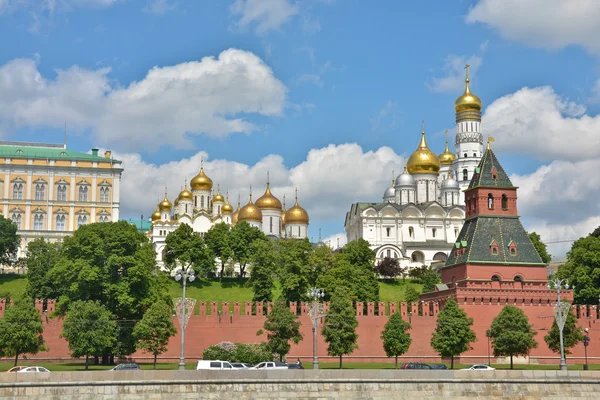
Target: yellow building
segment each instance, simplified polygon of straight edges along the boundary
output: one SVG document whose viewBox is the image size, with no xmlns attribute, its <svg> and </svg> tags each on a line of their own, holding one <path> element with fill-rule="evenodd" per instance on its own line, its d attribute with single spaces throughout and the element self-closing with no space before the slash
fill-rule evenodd
<svg viewBox="0 0 600 400">
<path fill-rule="evenodd" d="M 80 226 L 87 223 L 117 221 L 119 217 L 119 192 L 122 169 L 120 161 L 112 159 L 110 151 L 106 151 L 103 156 L 98 154 L 98 149 L 92 149 L 91 154 L 67 150 L 66 145 L 56 144 L 13 142 L 0 141 L 0 213 L 17 224 L 22 239 L 18 257 L 23 257 L 28 242 L 41 237 L 52 241 L 59 240 L 70 234 Z"/>
</svg>

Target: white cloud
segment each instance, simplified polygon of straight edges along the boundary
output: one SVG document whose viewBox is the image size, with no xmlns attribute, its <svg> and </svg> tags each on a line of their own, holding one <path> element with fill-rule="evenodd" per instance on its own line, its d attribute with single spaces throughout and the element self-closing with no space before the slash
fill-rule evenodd
<svg viewBox="0 0 600 400">
<path fill-rule="evenodd" d="M 285 102 L 287 89 L 274 75 L 272 70 L 259 58 L 250 52 L 228 48 L 217 57 L 206 57 L 201 60 L 170 66 L 152 68 L 143 79 L 123 87 L 109 80 L 109 68 L 92 71 L 75 66 L 65 70 L 58 70 L 55 80 L 42 76 L 33 60 L 23 59 L 14 60 L 0 67 L 0 125 L 6 129 L 18 127 L 61 126 L 65 123 L 79 130 L 90 128 L 97 144 L 118 147 L 124 150 L 139 148 L 154 150 L 164 144 L 179 146 L 189 145 L 189 136 L 204 134 L 220 137 L 236 132 L 249 133 L 256 130 L 257 126 L 243 118 L 243 114 L 282 115 Z"/>
<path fill-rule="evenodd" d="M 600 140 L 598 134 L 600 130 L 600 115 L 592 116 L 585 114 L 585 107 L 561 97 L 549 86 L 534 88 L 523 88 L 516 92 L 499 98 L 487 107 L 483 116 L 483 129 L 486 134 L 492 136 L 496 139 L 495 147 L 508 152 L 523 154 L 541 160 L 575 160 L 595 158 L 600 152 Z"/>
<path fill-rule="evenodd" d="M 254 25 L 256 34 L 264 34 L 270 31 L 279 29 L 281 26 L 299 12 L 298 5 L 288 0 L 236 0 L 230 7 L 231 14 L 239 16 L 237 24 L 240 28 L 246 29 Z"/>
<path fill-rule="evenodd" d="M 445 59 L 445 63 L 443 68 L 445 76 L 437 78 L 432 78 L 426 85 L 428 89 L 434 92 L 456 92 L 464 90 L 465 80 L 465 64 L 470 64 L 469 71 L 470 78 L 472 81 L 482 63 L 482 57 L 475 55 L 468 57 L 451 54 Z M 483 52 L 487 47 L 487 42 L 484 42 L 481 47 Z"/>
<path fill-rule="evenodd" d="M 391 129 L 395 127 L 398 119 L 399 107 L 397 101 L 388 100 L 385 106 L 381 108 L 377 114 L 371 119 L 371 134 L 380 130 L 387 130 Z"/>
<path fill-rule="evenodd" d="M 145 11 L 150 13 L 159 15 L 175 9 L 175 4 L 168 0 L 149 0 L 144 10 Z"/>
<path fill-rule="evenodd" d="M 333 249 L 337 249 L 343 247 L 347 242 L 347 236 L 345 232 L 340 232 L 342 233 L 338 233 L 334 234 L 322 239 L 322 242 L 327 245 Z"/>
<path fill-rule="evenodd" d="M 253 186 L 254 200 L 264 192 L 267 171 L 270 171 L 271 184 L 273 193 L 282 201 L 285 193 L 288 207 L 294 203 L 294 189 L 298 187 L 300 205 L 307 210 L 314 225 L 318 226 L 318 221 L 335 220 L 343 227 L 344 214 L 349 210 L 351 204 L 358 201 L 379 201 L 387 185 L 390 173 L 394 167 L 399 171 L 403 158 L 388 147 L 382 147 L 376 151 L 364 152 L 358 144 L 341 144 L 311 150 L 305 161 L 289 169 L 284 165 L 282 156 L 276 155 L 268 155 L 255 164 L 251 165 L 225 160 L 210 160 L 205 152 L 200 152 L 189 158 L 160 165 L 145 162 L 138 154 L 115 153 L 115 158 L 122 160 L 124 171 L 122 181 L 121 198 L 122 214 L 127 215 L 138 215 L 142 213 L 147 216 L 155 210 L 158 199 L 163 197 L 165 184 L 168 184 L 169 199 L 173 200 L 178 194 L 186 177 L 188 181 L 198 173 L 201 159 L 204 158 L 204 169 L 215 185 L 220 184 L 222 195 L 229 189 L 230 203 L 235 204 L 240 193 L 243 206 L 248 200 L 249 184 Z"/>
<path fill-rule="evenodd" d="M 569 1 L 559 0 L 480 0 L 475 6 L 470 9 L 465 20 L 470 23 L 481 22 L 499 31 L 501 35 L 512 40 L 520 41 L 533 46 L 551 49 L 559 49 L 569 45 L 580 45 L 592 53 L 600 54 L 600 43 L 597 39 L 600 35 L 600 3 L 596 0 L 573 0 Z"/>
</svg>

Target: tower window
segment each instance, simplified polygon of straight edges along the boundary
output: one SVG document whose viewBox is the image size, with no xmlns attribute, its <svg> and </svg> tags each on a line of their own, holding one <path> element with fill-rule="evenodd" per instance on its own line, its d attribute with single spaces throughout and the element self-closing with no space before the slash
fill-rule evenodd
<svg viewBox="0 0 600 400">
<path fill-rule="evenodd" d="M 468 180 L 468 173 L 467 169 L 463 169 L 463 180 L 466 181 Z"/>
<path fill-rule="evenodd" d="M 203 208 L 204 208 L 204 196 L 201 196 L 200 199 L 201 199 L 201 203 L 200 207 Z"/>
<path fill-rule="evenodd" d="M 494 201 L 493 196 L 490 192 L 488 195 L 488 209 L 493 209 L 494 207 Z"/>
<path fill-rule="evenodd" d="M 390 227 L 386 227 L 386 236 L 389 237 L 390 237 L 391 232 L 391 228 Z"/>
<path fill-rule="evenodd" d="M 477 153 L 473 153 L 473 157 L 477 157 Z"/>
<path fill-rule="evenodd" d="M 503 210 L 507 210 L 508 208 L 508 207 L 507 200 L 508 202 L 507 196 L 506 194 L 502 194 L 501 205 Z"/>
<path fill-rule="evenodd" d="M 409 230 L 409 236 L 410 238 L 414 238 L 414 229 L 413 227 L 409 227 L 408 232 Z"/>
<path fill-rule="evenodd" d="M 270 226 L 270 233 L 274 232 L 273 231 L 273 217 L 268 217 L 270 218 L 269 222 Z"/>
<path fill-rule="evenodd" d="M 468 154 L 466 153 L 464 153 L 464 158 L 468 158 Z"/>
<path fill-rule="evenodd" d="M 491 281 L 497 282 L 501 281 L 501 278 L 497 275 L 493 275 L 491 279 Z"/>
<path fill-rule="evenodd" d="M 436 228 L 432 228 L 432 237 L 435 238 L 436 236 Z"/>
</svg>

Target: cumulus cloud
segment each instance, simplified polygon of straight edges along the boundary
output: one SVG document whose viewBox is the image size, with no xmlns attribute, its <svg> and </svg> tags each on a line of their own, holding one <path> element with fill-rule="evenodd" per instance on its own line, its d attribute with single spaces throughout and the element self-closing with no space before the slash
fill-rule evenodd
<svg viewBox="0 0 600 400">
<path fill-rule="evenodd" d="M 516 92 L 499 98 L 487 107 L 483 116 L 483 125 L 486 133 L 496 139 L 495 147 L 509 152 L 523 154 L 542 161 L 551 160 L 576 160 L 594 158 L 600 153 L 600 141 L 597 136 L 600 129 L 600 116 L 587 116 L 585 107 L 560 96 L 549 86 L 534 88 L 523 88 Z"/>
<path fill-rule="evenodd" d="M 237 132 L 250 133 L 259 128 L 243 117 L 249 114 L 276 116 L 282 115 L 286 97 L 286 86 L 275 77 L 271 68 L 251 52 L 228 48 L 217 57 L 206 57 L 201 60 L 170 66 L 152 68 L 142 80 L 121 86 L 109 79 L 110 69 L 105 68 L 93 71 L 74 66 L 66 70 L 58 70 L 55 80 L 41 75 L 34 60 L 26 59 L 13 60 L 0 67 L 0 124 L 5 130 L 16 127 L 61 126 L 65 123 L 81 130 L 90 128 L 97 145 L 108 145 L 126 150 L 142 147 L 153 151 L 165 143 L 177 146 L 189 146 L 189 137 L 200 134 L 221 137 Z"/>
<path fill-rule="evenodd" d="M 305 161 L 288 169 L 279 155 L 268 155 L 253 165 L 245 164 L 221 159 L 211 160 L 206 152 L 200 152 L 189 158 L 158 165 L 144 161 L 138 153 L 115 153 L 115 158 L 123 161 L 124 174 L 122 179 L 121 204 L 123 215 L 148 215 L 156 209 L 157 200 L 163 198 L 165 186 L 168 182 L 168 193 L 171 201 L 177 196 L 186 177 L 188 181 L 198 173 L 202 157 L 207 175 L 213 180 L 215 187 L 220 184 L 222 194 L 229 190 L 230 203 L 235 204 L 239 194 L 243 206 L 248 200 L 249 186 L 252 185 L 254 200 L 263 194 L 268 170 L 270 174 L 272 191 L 281 201 L 286 194 L 288 208 L 293 205 L 295 188 L 298 187 L 299 202 L 308 212 L 313 223 L 317 221 L 337 220 L 342 228 L 345 214 L 354 201 L 379 201 L 388 183 L 389 175 L 393 168 L 400 170 L 403 158 L 388 147 L 382 147 L 376 151 L 364 151 L 358 144 L 341 144 L 310 150 Z"/>
<path fill-rule="evenodd" d="M 465 20 L 470 23 L 484 23 L 497 30 L 506 38 L 522 42 L 533 46 L 551 49 L 559 49 L 569 45 L 578 45 L 595 54 L 600 54 L 600 43 L 597 39 L 600 35 L 600 2 L 593 0 L 566 1 L 562 0 L 481 0 L 470 9 Z"/>
<path fill-rule="evenodd" d="M 465 80 L 465 65 L 469 63 L 469 73 L 471 81 L 475 77 L 478 70 L 482 63 L 482 57 L 475 55 L 471 55 L 470 57 L 451 54 L 445 59 L 443 68 L 444 72 L 444 76 L 432 79 L 426 83 L 426 87 L 433 92 L 456 92 L 464 90 Z M 482 53 L 487 47 L 487 41 L 481 45 Z"/>
<path fill-rule="evenodd" d="M 298 5 L 288 0 L 237 0 L 229 7 L 232 14 L 240 17 L 236 24 L 242 29 L 246 29 L 253 26 L 257 34 L 264 34 L 270 31 L 278 29 L 300 11 Z"/>
<path fill-rule="evenodd" d="M 336 249 L 343 247 L 347 242 L 347 237 L 345 232 L 340 232 L 327 237 L 322 240 L 324 244 L 328 245 L 330 247 L 335 250 Z"/>
</svg>

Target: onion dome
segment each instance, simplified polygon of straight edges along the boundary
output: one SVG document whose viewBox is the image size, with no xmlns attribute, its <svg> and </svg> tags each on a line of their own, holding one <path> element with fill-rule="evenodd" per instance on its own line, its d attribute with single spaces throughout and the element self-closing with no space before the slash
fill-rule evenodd
<svg viewBox="0 0 600 400">
<path fill-rule="evenodd" d="M 392 172 L 392 176 L 391 187 L 387 188 L 383 196 L 384 201 L 395 198 L 394 177 L 395 174 L 393 170 Z"/>
<path fill-rule="evenodd" d="M 449 165 L 453 163 L 453 162 L 456 158 L 455 154 L 449 150 L 448 141 L 446 137 L 446 144 L 445 151 L 441 154 L 438 157 L 440 164 L 445 165 Z"/>
<path fill-rule="evenodd" d="M 308 214 L 305 209 L 299 206 L 297 193 L 296 195 L 296 201 L 293 207 L 287 210 L 285 220 L 286 225 L 289 224 L 309 224 L 309 218 Z"/>
<path fill-rule="evenodd" d="M 172 203 L 168 200 L 166 187 L 165 190 L 165 196 L 163 200 L 159 203 L 158 207 L 160 211 L 171 211 L 172 207 Z"/>
<path fill-rule="evenodd" d="M 176 207 L 179 205 L 179 198 L 176 198 L 174 201 L 173 205 Z"/>
<path fill-rule="evenodd" d="M 200 172 L 190 181 L 190 185 L 193 190 L 211 190 L 213 186 L 212 180 L 206 175 L 202 166 L 201 167 Z"/>
<path fill-rule="evenodd" d="M 426 142 L 424 129 L 423 129 L 421 140 L 419 145 L 415 152 L 409 157 L 407 165 L 407 169 L 410 174 L 430 174 L 432 173 L 437 174 L 441 168 L 440 162 L 436 154 L 429 149 Z"/>
<path fill-rule="evenodd" d="M 245 206 L 240 209 L 238 216 L 238 221 L 245 221 L 262 222 L 262 213 L 260 209 L 252 202 L 252 194 L 250 191 L 249 202 Z"/>
<path fill-rule="evenodd" d="M 161 213 L 158 207 L 155 212 L 151 215 L 151 221 L 153 222 L 160 221 L 161 219 Z"/>
<path fill-rule="evenodd" d="M 213 203 L 218 202 L 224 202 L 225 200 L 223 196 L 221 195 L 220 190 L 220 185 L 218 185 L 218 189 L 217 194 L 215 194 L 212 200 Z"/>
<path fill-rule="evenodd" d="M 459 97 L 455 100 L 455 110 L 457 113 L 463 111 L 481 111 L 482 107 L 482 103 L 479 97 L 471 93 L 469 85 L 468 70 L 469 65 L 467 63 L 466 70 L 466 76 L 465 83 L 466 85 L 464 93 Z"/>
<path fill-rule="evenodd" d="M 441 189 L 454 189 L 458 190 L 459 188 L 459 186 L 458 181 L 457 181 L 453 178 L 451 174 L 449 174 L 446 180 L 443 181 L 441 185 Z"/>
<path fill-rule="evenodd" d="M 233 214 L 232 215 L 232 224 L 237 224 L 238 220 L 239 213 L 240 211 L 240 205 L 239 194 L 238 196 L 238 201 L 237 208 Z"/>
<path fill-rule="evenodd" d="M 233 212 L 233 208 L 230 204 L 228 198 L 228 192 L 227 195 L 225 203 L 222 207 L 221 210 L 222 214 L 232 214 Z"/>
<path fill-rule="evenodd" d="M 403 173 L 396 178 L 395 182 L 395 186 L 405 187 L 406 186 L 415 187 L 416 183 L 413 177 L 408 173 L 406 165 L 405 165 Z"/>
<path fill-rule="evenodd" d="M 193 195 L 187 188 L 187 182 L 186 182 L 183 189 L 180 193 L 178 197 L 178 199 L 179 201 L 186 200 L 192 201 L 193 199 Z"/>
<path fill-rule="evenodd" d="M 270 184 L 268 180 L 265 192 L 256 202 L 256 206 L 258 206 L 261 210 L 263 209 L 278 210 L 282 210 L 282 205 L 280 201 L 274 196 L 272 194 L 270 190 Z"/>
</svg>

